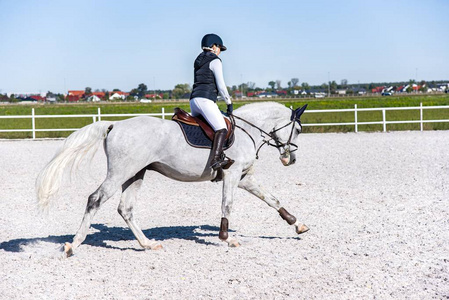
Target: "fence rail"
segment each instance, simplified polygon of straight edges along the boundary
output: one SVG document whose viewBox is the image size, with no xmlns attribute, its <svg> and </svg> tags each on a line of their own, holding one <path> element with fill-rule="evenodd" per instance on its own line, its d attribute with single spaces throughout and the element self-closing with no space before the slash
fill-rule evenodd
<svg viewBox="0 0 449 300">
<path fill-rule="evenodd" d="M 420 130 L 423 131 L 423 125 L 426 123 L 433 123 L 440 122 L 444 123 L 449 122 L 449 119 L 427 120 L 423 120 L 424 110 L 431 109 L 449 109 L 449 106 L 423 106 L 421 102 L 420 106 L 406 107 L 365 108 L 359 108 L 354 104 L 354 108 L 346 109 L 305 110 L 305 113 L 329 113 L 350 112 L 354 112 L 354 122 L 334 123 L 306 123 L 301 125 L 309 127 L 326 126 L 354 126 L 355 132 L 358 132 L 358 126 L 361 125 L 373 125 L 371 124 L 383 125 L 383 131 L 386 132 L 388 124 L 405 124 L 420 123 Z M 97 114 L 54 115 L 36 115 L 33 107 L 30 115 L 0 116 L 0 119 L 31 119 L 31 128 L 27 129 L 0 129 L 0 132 L 32 132 L 32 138 L 36 139 L 36 132 L 67 131 L 75 131 L 80 128 L 64 128 L 42 129 L 36 128 L 36 119 L 51 118 L 92 118 L 93 123 L 99 121 L 103 118 L 112 117 L 124 117 L 147 116 L 155 116 L 165 119 L 167 115 L 164 108 L 161 109 L 161 113 L 149 113 L 127 114 L 102 114 L 99 107 Z M 387 119 L 387 111 L 397 111 L 400 110 L 420 110 L 420 120 L 389 121 Z M 366 111 L 382 111 L 382 120 L 378 121 L 362 122 L 358 121 L 358 113 Z"/>
<path fill-rule="evenodd" d="M 317 110 L 305 110 L 306 113 L 342 112 L 354 112 L 354 122 L 336 123 L 315 123 L 301 124 L 304 126 L 336 126 L 347 125 L 355 127 L 355 132 L 358 132 L 358 125 L 372 125 L 374 124 L 383 125 L 383 132 L 387 132 L 387 124 L 405 124 L 420 123 L 420 131 L 423 131 L 423 123 L 433 123 L 440 122 L 444 123 L 449 122 L 449 119 L 427 120 L 423 120 L 424 110 L 429 109 L 449 109 L 449 106 L 424 106 L 420 102 L 420 106 L 406 107 L 396 107 L 374 108 L 357 108 L 357 104 L 354 105 L 354 108 L 348 109 L 339 109 Z M 420 110 L 420 120 L 387 121 L 386 114 L 387 111 L 398 111 L 401 110 Z M 362 112 L 365 111 L 382 111 L 382 121 L 358 122 L 358 112 Z"/>
</svg>

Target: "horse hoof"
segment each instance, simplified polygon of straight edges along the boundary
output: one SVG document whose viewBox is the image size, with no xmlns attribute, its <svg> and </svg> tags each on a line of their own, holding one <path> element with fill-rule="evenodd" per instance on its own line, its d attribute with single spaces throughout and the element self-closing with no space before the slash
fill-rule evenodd
<svg viewBox="0 0 449 300">
<path fill-rule="evenodd" d="M 233 239 L 229 239 L 227 240 L 228 246 L 228 247 L 235 248 L 239 247 L 241 246 L 239 242 L 237 240 Z"/>
<path fill-rule="evenodd" d="M 160 244 L 157 244 L 153 245 L 149 248 L 152 250 L 159 250 L 163 249 L 163 246 Z"/>
<path fill-rule="evenodd" d="M 63 246 L 62 248 L 63 252 L 63 256 L 61 257 L 66 258 L 67 258 L 73 255 L 73 248 L 71 244 L 71 243 L 66 242 Z"/>
<path fill-rule="evenodd" d="M 310 230 L 309 229 L 305 224 L 300 225 L 302 226 L 297 226 L 296 229 L 297 234 L 301 234 L 306 232 Z"/>
<path fill-rule="evenodd" d="M 150 242 L 144 245 L 143 246 L 142 244 L 143 248 L 151 250 L 159 250 L 163 248 L 161 244 L 153 241 L 154 242 L 148 241 Z"/>
</svg>

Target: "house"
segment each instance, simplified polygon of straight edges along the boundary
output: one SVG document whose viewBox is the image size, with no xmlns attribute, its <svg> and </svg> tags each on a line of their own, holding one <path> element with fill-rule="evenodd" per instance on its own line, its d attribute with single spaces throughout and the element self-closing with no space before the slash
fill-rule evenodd
<svg viewBox="0 0 449 300">
<path fill-rule="evenodd" d="M 279 96 L 275 93 L 271 92 L 263 92 L 261 93 L 260 93 L 256 96 L 259 98 L 268 98 L 277 97 Z"/>
<path fill-rule="evenodd" d="M 106 92 L 93 92 L 90 94 L 99 97 L 97 98 L 104 99 L 105 97 Z"/>
<path fill-rule="evenodd" d="M 26 103 L 36 102 L 38 101 L 30 96 L 24 95 L 19 95 L 15 98 L 21 102 Z"/>
<path fill-rule="evenodd" d="M 79 96 L 79 98 L 82 98 L 84 96 L 85 92 L 84 90 L 69 90 L 68 92 L 68 96 Z"/>
<path fill-rule="evenodd" d="M 353 94 L 364 95 L 366 94 L 366 89 L 358 87 L 353 87 L 352 90 Z"/>
<path fill-rule="evenodd" d="M 91 95 L 87 98 L 88 103 L 89 102 L 100 102 L 101 100 L 101 98 L 96 95 L 93 94 Z"/>
<path fill-rule="evenodd" d="M 279 90 L 275 92 L 277 93 L 276 94 L 279 96 L 286 96 L 287 95 L 287 91 L 285 90 Z"/>
<path fill-rule="evenodd" d="M 144 97 L 148 99 L 154 99 L 158 98 L 156 99 L 161 99 L 163 98 L 163 94 L 162 93 L 158 94 L 154 93 L 152 94 L 145 94 L 145 96 Z"/>
<path fill-rule="evenodd" d="M 327 91 L 326 91 L 323 89 L 312 89 L 307 91 L 308 93 L 309 94 L 315 97 L 316 98 L 325 98 L 323 97 L 327 96 Z"/>
<path fill-rule="evenodd" d="M 378 86 L 380 87 L 376 87 L 372 89 L 372 93 L 382 93 L 384 91 L 385 87 L 386 86 Z"/>
<path fill-rule="evenodd" d="M 109 100 L 125 100 L 129 95 L 130 94 L 125 92 L 119 91 L 114 91 L 110 93 L 112 95 L 109 98 Z"/>
<path fill-rule="evenodd" d="M 407 92 L 407 90 L 409 87 L 408 83 L 407 85 L 404 85 L 397 88 L 397 92 L 404 93 L 402 92 Z"/>
<path fill-rule="evenodd" d="M 237 90 L 233 92 L 235 93 L 234 94 L 236 98 L 243 98 L 243 92 L 238 90 Z"/>
<path fill-rule="evenodd" d="M 48 93 L 46 97 L 46 101 L 52 103 L 56 103 L 57 101 L 57 97 L 56 95 L 52 93 Z"/>
<path fill-rule="evenodd" d="M 341 95 L 346 95 L 346 91 L 347 93 L 346 89 L 337 89 L 336 92 L 336 94 Z"/>
<path fill-rule="evenodd" d="M 109 100 L 123 100 L 127 97 L 125 95 L 117 93 L 118 92 L 113 92 L 113 93 L 109 98 Z"/>
<path fill-rule="evenodd" d="M 45 101 L 45 97 L 43 97 L 39 95 L 32 95 L 29 97 L 39 102 L 40 100 L 41 102 Z"/>
<path fill-rule="evenodd" d="M 80 101 L 81 97 L 82 96 L 76 95 L 69 95 L 71 94 L 67 95 L 66 100 L 70 102 L 76 102 Z"/>
</svg>

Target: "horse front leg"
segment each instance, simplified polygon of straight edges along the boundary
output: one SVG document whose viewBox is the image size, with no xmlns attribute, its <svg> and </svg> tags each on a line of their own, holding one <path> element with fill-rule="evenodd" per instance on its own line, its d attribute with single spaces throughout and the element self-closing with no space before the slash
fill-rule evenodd
<svg viewBox="0 0 449 300">
<path fill-rule="evenodd" d="M 240 173 L 235 171 L 227 170 L 223 170 L 223 184 L 222 207 L 222 216 L 219 235 L 220 240 L 227 242 L 229 247 L 238 247 L 241 245 L 235 237 L 229 237 L 228 231 L 229 227 L 229 223 L 228 218 L 230 217 L 233 201 L 234 193 L 239 181 Z"/>
<path fill-rule="evenodd" d="M 251 172 L 250 172 L 239 182 L 238 187 L 243 189 L 254 195 L 259 198 L 265 202 L 271 207 L 277 210 L 280 216 L 290 225 L 296 226 L 295 227 L 297 234 L 301 234 L 308 231 L 309 229 L 306 225 L 297 220 L 295 216 L 291 215 L 286 209 L 282 207 L 278 199 L 270 193 L 265 191 L 257 182 Z"/>
</svg>

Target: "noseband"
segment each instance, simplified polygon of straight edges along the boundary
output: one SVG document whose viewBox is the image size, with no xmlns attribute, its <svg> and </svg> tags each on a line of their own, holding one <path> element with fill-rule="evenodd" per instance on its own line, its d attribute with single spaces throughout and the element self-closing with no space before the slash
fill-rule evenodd
<svg viewBox="0 0 449 300">
<path fill-rule="evenodd" d="M 289 154 L 297 150 L 298 146 L 290 141 L 292 139 L 295 122 L 299 124 L 301 129 L 300 132 L 302 132 L 302 127 L 300 119 L 296 116 L 295 111 L 292 110 L 291 121 L 283 126 L 278 128 L 274 128 L 268 133 L 259 127 L 248 121 L 242 118 L 235 115 L 230 115 L 232 121 L 235 125 L 235 120 L 232 118 L 236 118 L 259 130 L 263 138 L 263 142 L 259 147 L 256 152 L 256 159 L 259 158 L 258 154 L 260 150 L 265 144 L 274 147 L 278 149 L 283 147 L 284 151 L 281 155 Z M 288 125 L 292 125 L 288 141 L 285 143 L 281 142 L 276 134 L 280 130 L 284 128 L 290 126 Z M 236 125 L 234 126 L 245 132 L 251 139 L 254 145 L 256 150 L 256 145 L 254 140 L 252 136 L 243 128 L 240 126 Z M 291 150 L 291 146 L 295 147 Z M 270 142 L 274 140 L 274 143 Z"/>
</svg>

